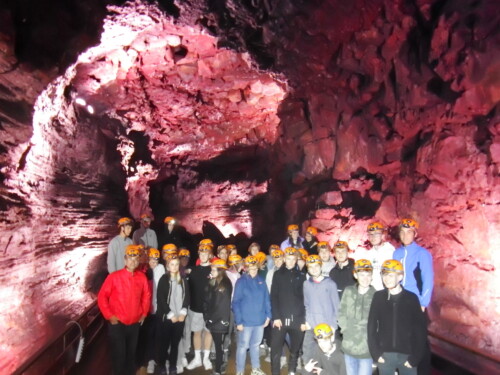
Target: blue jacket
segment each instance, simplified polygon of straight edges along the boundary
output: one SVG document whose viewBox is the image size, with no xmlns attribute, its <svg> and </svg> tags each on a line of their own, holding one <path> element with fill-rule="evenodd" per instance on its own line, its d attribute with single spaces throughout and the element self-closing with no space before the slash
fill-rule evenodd
<svg viewBox="0 0 500 375">
<path fill-rule="evenodd" d="M 241 325 L 251 327 L 264 325 L 266 318 L 271 319 L 271 308 L 270 297 L 266 283 L 262 277 L 258 275 L 254 278 L 247 274 L 243 274 L 236 282 L 232 303 L 232 307 L 236 325 Z"/>
<path fill-rule="evenodd" d="M 396 249 L 393 255 L 394 259 L 399 261 L 403 264 L 404 270 L 403 287 L 407 290 L 417 295 L 419 299 L 421 306 L 426 307 L 430 304 L 434 283 L 433 261 L 432 256 L 429 251 L 413 242 L 409 245 L 400 247 Z"/>
<path fill-rule="evenodd" d="M 326 277 L 319 283 L 310 278 L 303 283 L 304 302 L 306 313 L 306 321 L 312 328 L 321 323 L 329 324 L 333 329 L 337 329 L 337 318 L 339 314 L 340 304 L 337 286 L 335 282 L 328 277 Z"/>
</svg>

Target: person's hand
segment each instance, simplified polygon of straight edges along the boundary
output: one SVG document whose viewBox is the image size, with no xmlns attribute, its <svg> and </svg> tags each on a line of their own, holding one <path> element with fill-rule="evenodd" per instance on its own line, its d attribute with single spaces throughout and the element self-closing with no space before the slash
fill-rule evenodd
<svg viewBox="0 0 500 375">
<path fill-rule="evenodd" d="M 305 330 L 310 330 L 311 328 L 311 327 L 307 321 L 305 324 Z"/>
<path fill-rule="evenodd" d="M 238 331 L 243 331 L 244 327 L 242 324 L 238 324 L 240 325 L 236 325 L 238 326 L 236 327 Z"/>
<path fill-rule="evenodd" d="M 307 330 L 307 325 L 305 324 L 301 324 L 300 329 L 300 330 L 304 332 L 305 331 Z"/>
<path fill-rule="evenodd" d="M 311 358 L 307 364 L 305 364 L 304 368 L 307 372 L 311 372 L 316 374 L 320 374 L 321 373 L 323 369 L 320 369 L 322 368 L 316 366 L 316 365 L 318 362 Z"/>
<path fill-rule="evenodd" d="M 273 327 L 280 329 L 281 329 L 282 325 L 282 323 L 281 319 L 277 319 L 273 321 Z"/>
<path fill-rule="evenodd" d="M 421 306 L 422 312 L 425 312 L 426 308 L 427 307 Z"/>
<path fill-rule="evenodd" d="M 142 316 L 139 321 L 140 324 L 142 325 L 146 317 L 144 316 Z"/>
<path fill-rule="evenodd" d="M 185 315 L 180 315 L 178 318 L 178 322 L 184 322 L 186 317 Z"/>
<path fill-rule="evenodd" d="M 111 316 L 109 320 L 112 325 L 115 325 L 119 323 L 119 321 L 117 317 L 115 316 Z"/>
<path fill-rule="evenodd" d="M 408 368 L 412 368 L 411 364 L 407 361 L 404 363 L 404 366 Z"/>
<path fill-rule="evenodd" d="M 264 328 L 268 326 L 270 322 L 270 318 L 266 318 L 266 320 L 263 327 L 264 327 Z"/>
<path fill-rule="evenodd" d="M 385 363 L 385 360 L 381 357 L 383 356 L 379 357 L 378 362 L 379 363 Z"/>
<path fill-rule="evenodd" d="M 178 322 L 178 317 L 174 316 L 169 320 L 173 321 L 171 322 L 174 323 Z"/>
</svg>

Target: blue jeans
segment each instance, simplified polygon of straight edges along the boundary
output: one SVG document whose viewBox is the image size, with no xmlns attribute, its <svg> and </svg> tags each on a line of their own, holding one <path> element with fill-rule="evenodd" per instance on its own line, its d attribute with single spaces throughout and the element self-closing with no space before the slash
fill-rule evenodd
<svg viewBox="0 0 500 375">
<path fill-rule="evenodd" d="M 243 373 L 244 371 L 246 359 L 246 353 L 249 348 L 252 368 L 260 368 L 259 347 L 263 337 L 264 327 L 262 326 L 257 326 L 251 327 L 245 326 L 243 330 L 238 332 L 237 344 L 236 357 L 236 373 Z"/>
<path fill-rule="evenodd" d="M 372 358 L 364 358 L 362 359 L 353 357 L 347 354 L 344 354 L 347 375 L 372 375 L 372 365 L 373 361 Z"/>
</svg>

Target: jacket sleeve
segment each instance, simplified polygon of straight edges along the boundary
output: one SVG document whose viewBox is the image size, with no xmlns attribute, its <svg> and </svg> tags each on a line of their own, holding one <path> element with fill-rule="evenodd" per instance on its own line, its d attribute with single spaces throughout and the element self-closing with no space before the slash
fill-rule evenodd
<svg viewBox="0 0 500 375">
<path fill-rule="evenodd" d="M 114 315 L 110 307 L 109 303 L 109 299 L 111 292 L 113 284 L 113 279 L 109 275 L 105 280 L 98 294 L 98 305 L 101 312 L 105 319 L 108 320 Z"/>
<path fill-rule="evenodd" d="M 310 282 L 306 280 L 303 285 L 304 300 L 305 312 L 305 322 L 311 324 L 310 321 L 310 306 L 309 293 L 306 291 L 307 287 L 307 283 Z"/>
<path fill-rule="evenodd" d="M 111 241 L 108 245 L 107 264 L 108 273 L 111 273 L 117 270 L 117 267 L 115 259 L 116 257 L 115 250 L 113 244 L 115 242 Z"/>
<path fill-rule="evenodd" d="M 377 294 L 375 294 L 371 305 L 369 314 L 368 319 L 367 328 L 368 344 L 369 350 L 374 362 L 377 362 L 380 357 L 383 353 L 379 345 L 379 340 L 378 338 L 379 334 L 377 329 L 379 320 L 379 310 L 380 310 L 378 301 Z"/>
<path fill-rule="evenodd" d="M 148 314 L 150 310 L 151 304 L 151 289 L 147 279 L 145 275 L 142 279 L 143 280 L 142 293 L 141 301 L 142 311 L 142 316 L 146 317 Z"/>
<path fill-rule="evenodd" d="M 184 299 L 182 304 L 182 308 L 180 311 L 180 315 L 182 315 L 186 316 L 188 312 L 188 308 L 190 304 L 190 289 L 188 279 L 187 281 L 184 277 L 182 280 L 184 287 Z"/>
<path fill-rule="evenodd" d="M 170 308 L 168 302 L 168 297 L 169 281 L 165 273 L 160 279 L 158 284 L 157 295 L 157 311 L 160 315 L 159 314 L 159 319 L 164 319 L 161 315 L 166 315 L 170 312 Z"/>
<path fill-rule="evenodd" d="M 266 285 L 263 282 L 265 297 L 265 310 L 266 318 L 272 319 L 272 312 L 270 296 Z"/>
<path fill-rule="evenodd" d="M 343 294 L 343 296 L 340 302 L 340 310 L 338 316 L 338 324 L 342 332 L 343 334 L 347 326 L 348 315 L 347 306 L 348 302 L 347 301 L 350 296 L 351 292 L 351 288 L 346 288 L 346 289 Z"/>
<path fill-rule="evenodd" d="M 280 272 L 278 271 L 276 272 L 274 272 L 274 273 L 271 286 L 270 298 L 272 309 L 273 316 L 272 317 L 273 320 L 282 319 L 280 310 L 279 305 L 279 284 Z"/>
<path fill-rule="evenodd" d="M 243 284 L 244 280 L 242 278 L 238 279 L 235 285 L 235 289 L 232 302 L 232 308 L 234 315 L 235 320 L 235 324 L 238 325 L 242 324 L 242 314 L 241 307 L 242 309 L 243 290 L 244 286 Z"/>
<path fill-rule="evenodd" d="M 428 250 L 423 250 L 419 258 L 419 261 L 421 265 L 422 275 L 422 292 L 419 298 L 421 306 L 427 307 L 430 303 L 433 290 L 434 283 L 434 279 L 433 262 L 432 256 Z"/>
</svg>

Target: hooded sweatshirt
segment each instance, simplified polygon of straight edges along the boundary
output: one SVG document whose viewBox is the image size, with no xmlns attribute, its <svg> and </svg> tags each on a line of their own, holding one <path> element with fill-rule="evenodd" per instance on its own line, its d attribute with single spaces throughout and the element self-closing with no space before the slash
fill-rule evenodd
<svg viewBox="0 0 500 375">
<path fill-rule="evenodd" d="M 304 302 L 306 313 L 306 321 L 311 328 L 321 323 L 329 324 L 333 329 L 337 329 L 337 319 L 340 305 L 336 282 L 327 277 L 319 281 L 315 281 L 311 278 L 305 281 L 303 285 Z"/>
</svg>

